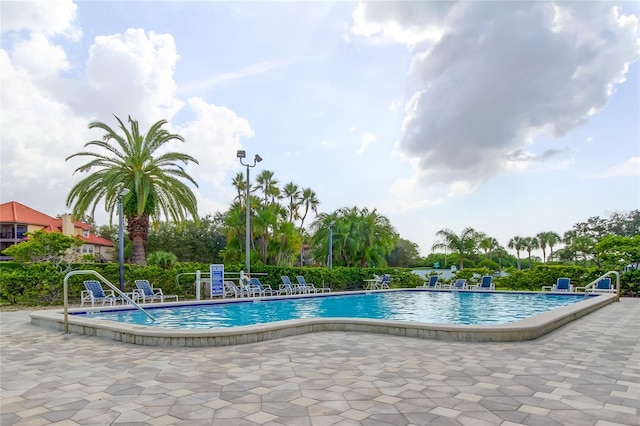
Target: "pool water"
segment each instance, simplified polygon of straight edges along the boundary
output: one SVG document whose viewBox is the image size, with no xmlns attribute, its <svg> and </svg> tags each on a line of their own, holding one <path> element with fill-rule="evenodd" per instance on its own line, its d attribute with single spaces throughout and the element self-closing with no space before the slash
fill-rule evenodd
<svg viewBox="0 0 640 426">
<path fill-rule="evenodd" d="M 408 321 L 412 322 L 468 325 L 507 324 L 564 306 L 584 300 L 584 295 L 557 295 L 533 293 L 451 292 L 417 291 L 392 291 L 383 292 L 301 298 L 249 300 L 241 302 L 146 308 L 156 319 L 155 323 L 139 310 L 88 312 L 81 314 L 87 317 L 172 329 L 209 329 L 245 326 L 294 319 L 317 318 L 359 318 Z"/>
</svg>

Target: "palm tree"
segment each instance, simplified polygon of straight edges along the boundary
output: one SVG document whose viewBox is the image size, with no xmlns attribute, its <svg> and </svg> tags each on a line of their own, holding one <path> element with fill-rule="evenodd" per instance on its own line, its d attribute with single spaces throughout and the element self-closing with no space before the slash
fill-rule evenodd
<svg viewBox="0 0 640 426">
<path fill-rule="evenodd" d="M 280 199 L 280 189 L 278 185 L 279 182 L 274 178 L 274 171 L 264 170 L 256 177 L 256 187 L 262 191 L 264 198 L 263 200 L 265 208 L 270 202 L 274 203 L 276 199 Z"/>
<path fill-rule="evenodd" d="M 165 144 L 175 140 L 184 142 L 184 137 L 169 132 L 161 127 L 168 121 L 161 120 L 153 124 L 145 134 L 140 134 L 138 122 L 128 117 L 129 128 L 115 115 L 121 135 L 102 121 L 89 123 L 89 129 L 102 129 L 105 133 L 101 140 L 86 142 L 85 147 L 97 147 L 105 152 L 99 153 L 84 151 L 69 156 L 66 160 L 76 157 L 92 157 L 90 161 L 76 169 L 74 173 L 95 171 L 76 184 L 71 190 L 66 200 L 67 206 L 73 205 L 72 214 L 76 217 L 80 217 L 90 210 L 93 216 L 98 203 L 104 198 L 106 210 L 113 216 L 118 202 L 119 195 L 124 188 L 131 192 L 123 197 L 123 211 L 127 221 L 127 227 L 133 246 L 133 263 L 146 264 L 146 248 L 150 219 L 158 220 L 163 216 L 177 222 L 187 219 L 189 215 L 197 221 L 197 201 L 192 191 L 182 180 L 186 180 L 197 187 L 195 180 L 183 168 L 191 162 L 198 164 L 197 160 L 189 155 L 176 152 L 168 152 L 160 153 Z"/>
<path fill-rule="evenodd" d="M 304 227 L 304 222 L 308 214 L 309 210 L 313 211 L 317 216 L 318 212 L 318 207 L 320 203 L 315 192 L 309 188 L 305 188 L 302 190 L 301 203 L 304 207 L 304 213 L 301 218 L 300 230 Z"/>
<path fill-rule="evenodd" d="M 520 249 L 521 251 L 524 247 L 524 238 L 519 236 L 514 236 L 508 243 L 508 247 L 516 250 L 517 258 L 517 269 L 520 270 L 521 268 Z"/>
<path fill-rule="evenodd" d="M 543 261 L 545 264 L 547 260 L 546 253 L 546 249 L 548 245 L 551 251 L 550 258 L 553 252 L 553 246 L 560 241 L 560 236 L 556 233 L 552 231 L 547 231 L 543 232 L 537 234 L 536 237 L 539 243 L 539 247 L 543 253 Z"/>
<path fill-rule="evenodd" d="M 480 234 L 479 237 L 480 239 L 479 246 L 484 252 L 486 257 L 491 260 L 490 254 L 499 247 L 499 243 L 495 238 L 486 236 L 485 234 Z"/>
<path fill-rule="evenodd" d="M 524 248 L 528 253 L 529 266 L 531 270 L 532 268 L 531 255 L 531 251 L 540 247 L 540 245 L 538 239 L 534 237 L 525 237 L 523 240 L 523 244 Z"/>
<path fill-rule="evenodd" d="M 232 180 L 232 185 L 236 188 L 237 192 L 236 198 L 234 196 L 234 201 L 240 202 L 246 198 L 246 194 L 247 184 L 244 173 L 238 172 Z"/>
<path fill-rule="evenodd" d="M 452 230 L 448 229 L 439 230 L 436 235 L 441 240 L 433 244 L 432 251 L 439 249 L 446 249 L 458 253 L 460 261 L 460 269 L 462 270 L 464 266 L 464 256 L 468 254 L 473 254 L 478 244 L 478 234 L 471 226 L 463 229 L 460 235 L 455 234 Z"/>
<path fill-rule="evenodd" d="M 301 217 L 300 216 L 298 210 L 301 203 L 301 193 L 298 186 L 294 182 L 290 182 L 285 185 L 283 189 L 283 196 L 289 200 L 288 208 L 289 216 L 289 222 L 293 222 Z"/>
</svg>

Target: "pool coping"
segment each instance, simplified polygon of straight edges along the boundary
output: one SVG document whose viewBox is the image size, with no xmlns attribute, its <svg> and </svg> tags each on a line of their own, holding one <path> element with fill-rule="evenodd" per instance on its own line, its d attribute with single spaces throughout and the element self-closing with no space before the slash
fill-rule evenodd
<svg viewBox="0 0 640 426">
<path fill-rule="evenodd" d="M 531 340 L 544 335 L 572 321 L 590 313 L 616 300 L 616 294 L 600 294 L 560 308 L 508 324 L 476 325 L 463 325 L 424 323 L 390 320 L 350 318 L 317 318 L 280 321 L 272 323 L 228 328 L 180 330 L 143 326 L 77 316 L 72 313 L 89 312 L 91 308 L 69 309 L 68 324 L 69 333 L 93 336 L 105 339 L 146 346 L 193 347 L 209 347 L 245 344 L 310 333 L 326 331 L 375 333 L 435 340 L 477 342 L 502 342 Z M 45 310 L 30 312 L 31 324 L 47 328 L 64 331 L 64 310 Z M 188 305 L 247 301 L 247 299 L 187 301 Z M 143 305 L 149 307 L 185 305 L 185 301 Z M 333 292 L 315 296 L 320 297 L 344 294 L 354 294 L 354 292 Z M 540 292 L 509 292 L 499 291 L 498 293 L 540 294 Z M 126 307 L 104 307 L 110 310 L 131 309 Z M 271 297 L 253 298 L 257 302 Z M 399 291 L 410 291 L 414 289 L 403 289 Z M 279 296 L 285 299 L 293 296 Z M 544 292 L 544 294 L 564 294 Z M 395 290 L 377 290 L 383 292 Z M 435 291 L 415 289 L 421 291 Z"/>
</svg>

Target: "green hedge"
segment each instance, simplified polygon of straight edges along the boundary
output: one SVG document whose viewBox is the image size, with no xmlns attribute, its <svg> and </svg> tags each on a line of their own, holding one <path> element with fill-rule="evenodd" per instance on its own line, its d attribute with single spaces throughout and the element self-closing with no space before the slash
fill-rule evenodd
<svg viewBox="0 0 640 426">
<path fill-rule="evenodd" d="M 63 282 L 65 274 L 49 263 L 21 264 L 14 262 L 1 262 L 0 267 L 0 303 L 7 304 L 42 305 L 60 305 L 63 299 Z M 422 285 L 424 280 L 407 268 L 352 268 L 336 267 L 331 271 L 323 267 L 305 267 L 289 268 L 270 266 L 257 266 L 252 269 L 252 273 L 265 273 L 258 276 L 263 284 L 268 284 L 275 288 L 279 287 L 282 275 L 287 275 L 295 282 L 295 275 L 303 275 L 307 282 L 313 283 L 317 286 L 331 286 L 334 291 L 362 289 L 364 280 L 373 278 L 373 275 L 390 274 L 392 288 L 408 288 Z M 147 266 L 125 265 L 125 290 L 129 291 L 133 289 L 134 279 L 148 279 L 154 286 L 162 288 L 165 294 L 177 294 L 182 299 L 195 299 L 195 271 L 199 270 L 203 273 L 208 273 L 210 264 L 198 263 L 176 263 L 172 269 L 163 269 L 157 266 Z M 560 277 L 569 277 L 575 286 L 584 286 L 606 272 L 604 269 L 567 265 L 540 265 L 530 270 L 508 270 L 508 276 L 495 278 L 496 287 L 505 289 L 539 291 L 542 286 L 551 285 Z M 117 287 L 119 280 L 119 269 L 117 263 L 97 264 L 73 265 L 73 270 L 95 270 Z M 640 270 L 635 270 L 621 274 L 622 295 L 637 296 L 640 292 Z M 79 302 L 84 280 L 91 279 L 92 275 L 76 275 L 69 278 L 69 299 L 71 303 Z M 488 268 L 466 268 L 456 273 L 456 278 L 466 278 L 472 283 L 477 281 L 479 277 L 490 272 Z M 238 273 L 244 266 L 238 264 L 225 266 L 225 271 Z"/>
</svg>

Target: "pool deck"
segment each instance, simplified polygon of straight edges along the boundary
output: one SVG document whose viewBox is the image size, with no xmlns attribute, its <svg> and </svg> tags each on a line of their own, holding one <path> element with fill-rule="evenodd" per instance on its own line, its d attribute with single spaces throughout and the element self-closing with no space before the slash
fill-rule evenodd
<svg viewBox="0 0 640 426">
<path fill-rule="evenodd" d="M 57 331 L 31 325 L 28 311 L 0 312 L 0 425 L 88 424 L 165 425 L 445 425 L 588 425 L 603 426 L 640 424 L 640 299 L 624 299 L 608 305 L 535 340 L 516 342 L 452 342 L 356 332 L 319 332 L 242 345 L 218 347 L 149 347 Z"/>
</svg>

